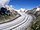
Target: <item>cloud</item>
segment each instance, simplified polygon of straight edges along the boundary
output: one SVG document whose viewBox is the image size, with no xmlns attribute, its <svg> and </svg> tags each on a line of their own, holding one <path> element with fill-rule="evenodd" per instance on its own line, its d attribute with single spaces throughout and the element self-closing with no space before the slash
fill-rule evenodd
<svg viewBox="0 0 40 30">
<path fill-rule="evenodd" d="M 4 5 L 9 3 L 11 1 L 9 0 L 0 0 L 0 5 Z"/>
<path fill-rule="evenodd" d="M 6 8 L 13 9 L 14 9 L 13 5 L 5 5 L 4 7 Z"/>
<path fill-rule="evenodd" d="M 19 9 L 23 11 L 26 9 L 24 8 Z"/>
<path fill-rule="evenodd" d="M 11 4 L 10 7 L 13 7 Z"/>
</svg>

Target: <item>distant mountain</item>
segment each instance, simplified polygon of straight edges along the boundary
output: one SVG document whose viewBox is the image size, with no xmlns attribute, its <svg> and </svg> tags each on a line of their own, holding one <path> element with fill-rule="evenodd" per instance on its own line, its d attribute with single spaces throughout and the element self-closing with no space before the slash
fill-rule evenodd
<svg viewBox="0 0 40 30">
<path fill-rule="evenodd" d="M 37 7 L 27 11 L 25 12 L 29 14 L 34 14 L 35 16 L 39 16 L 40 14 L 40 6 Z"/>
<path fill-rule="evenodd" d="M 32 9 L 32 11 L 40 11 L 40 6 L 37 7 Z"/>
<path fill-rule="evenodd" d="M 39 16 L 40 14 L 40 6 L 39 6 L 35 8 L 34 8 L 31 10 L 34 15 Z"/>
</svg>

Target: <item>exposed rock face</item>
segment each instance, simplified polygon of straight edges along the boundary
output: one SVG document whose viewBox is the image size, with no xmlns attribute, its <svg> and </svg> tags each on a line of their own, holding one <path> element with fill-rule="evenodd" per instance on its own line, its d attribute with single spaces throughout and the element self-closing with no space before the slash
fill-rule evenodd
<svg viewBox="0 0 40 30">
<path fill-rule="evenodd" d="M 33 12 L 33 13 L 35 16 L 39 16 L 40 14 L 40 7 L 38 7 L 35 9 L 34 7 Z"/>
<path fill-rule="evenodd" d="M 33 15 L 37 16 L 40 16 L 40 11 L 38 11 Z"/>
<path fill-rule="evenodd" d="M 11 12 L 5 8 L 3 6 L 0 11 L 1 16 L 2 15 L 4 14 L 8 15 L 11 15 Z"/>
<path fill-rule="evenodd" d="M 34 13 L 30 10 L 29 10 L 26 12 L 24 12 L 28 14 L 32 14 Z"/>
<path fill-rule="evenodd" d="M 28 10 L 26 13 L 35 15 L 36 16 L 40 16 L 40 7 L 36 7 L 38 8 L 33 8 L 32 10 Z"/>
</svg>

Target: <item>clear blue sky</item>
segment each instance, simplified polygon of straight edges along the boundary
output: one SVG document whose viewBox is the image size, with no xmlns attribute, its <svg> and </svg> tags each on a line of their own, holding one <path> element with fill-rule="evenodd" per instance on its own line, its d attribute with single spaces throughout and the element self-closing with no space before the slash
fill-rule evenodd
<svg viewBox="0 0 40 30">
<path fill-rule="evenodd" d="M 31 9 L 39 5 L 40 5 L 40 0 L 11 0 L 9 4 L 9 5 L 13 5 L 13 8 L 14 6 L 17 10 L 18 9 L 22 8 Z"/>
</svg>

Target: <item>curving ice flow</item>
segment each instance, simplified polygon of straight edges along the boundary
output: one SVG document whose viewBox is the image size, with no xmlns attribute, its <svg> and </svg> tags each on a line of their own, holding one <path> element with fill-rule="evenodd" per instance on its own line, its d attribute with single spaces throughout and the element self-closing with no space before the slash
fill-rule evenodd
<svg viewBox="0 0 40 30">
<path fill-rule="evenodd" d="M 1 24 L 0 25 L 0 30 L 24 30 L 30 26 L 33 20 L 33 17 L 30 15 L 20 12 L 18 12 L 21 16 L 13 21 L 7 23 Z"/>
</svg>

